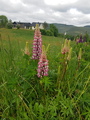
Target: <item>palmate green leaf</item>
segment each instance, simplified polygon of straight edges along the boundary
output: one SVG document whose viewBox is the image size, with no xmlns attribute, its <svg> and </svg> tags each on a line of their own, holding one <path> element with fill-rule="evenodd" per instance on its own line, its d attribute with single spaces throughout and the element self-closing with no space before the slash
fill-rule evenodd
<svg viewBox="0 0 90 120">
<path fill-rule="evenodd" d="M 43 117 L 44 109 L 43 105 L 41 103 L 39 106 L 39 110 L 40 118 Z"/>
<path fill-rule="evenodd" d="M 40 81 L 40 83 L 44 85 L 45 90 L 51 86 L 52 84 L 52 80 L 49 79 L 49 77 L 43 77 Z"/>
<path fill-rule="evenodd" d="M 44 107 L 40 102 L 40 105 L 37 101 L 34 106 L 34 109 L 36 117 L 38 120 L 45 120 L 43 119 L 44 117 Z"/>
<path fill-rule="evenodd" d="M 63 96 L 62 96 L 59 102 L 61 107 L 61 111 L 62 115 L 67 116 L 69 115 L 74 116 L 73 110 L 74 106 L 73 100 L 69 98 L 68 99 L 65 95 Z"/>
<path fill-rule="evenodd" d="M 50 114 L 53 116 L 56 116 L 57 114 L 56 110 L 57 112 L 57 105 L 55 104 L 51 105 L 49 107 Z"/>
</svg>

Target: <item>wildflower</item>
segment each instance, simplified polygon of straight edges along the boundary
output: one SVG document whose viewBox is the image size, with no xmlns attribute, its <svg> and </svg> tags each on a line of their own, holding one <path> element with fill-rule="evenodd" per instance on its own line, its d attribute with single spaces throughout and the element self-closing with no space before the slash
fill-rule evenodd
<svg viewBox="0 0 90 120">
<path fill-rule="evenodd" d="M 38 77 L 48 76 L 48 61 L 46 57 L 46 54 L 43 47 L 43 48 L 41 56 L 40 56 L 39 62 L 38 62 L 38 69 L 37 70 L 38 73 L 37 74 Z M 44 47 L 44 46 L 43 46 Z"/>
<path fill-rule="evenodd" d="M 82 33 L 80 36 L 79 43 L 82 42 L 83 42 Z"/>
<path fill-rule="evenodd" d="M 64 45 L 61 50 L 61 53 L 64 54 L 68 53 L 70 48 L 70 40 L 67 40 L 66 38 Z"/>
<path fill-rule="evenodd" d="M 62 54 L 66 54 L 69 50 L 67 46 L 64 46 L 61 52 Z"/>
<path fill-rule="evenodd" d="M 69 62 L 71 58 L 72 48 L 70 48 L 67 58 L 67 59 Z"/>
<path fill-rule="evenodd" d="M 78 55 L 78 60 L 81 60 L 82 52 L 82 50 L 81 47 Z"/>
<path fill-rule="evenodd" d="M 79 38 L 77 36 L 76 43 L 79 43 Z"/>
<path fill-rule="evenodd" d="M 27 41 L 26 44 L 24 54 L 28 55 L 29 56 L 30 55 L 28 43 Z"/>
<path fill-rule="evenodd" d="M 39 29 L 38 24 L 36 24 L 36 27 L 34 35 L 33 46 L 33 52 L 32 59 L 39 59 L 42 52 L 42 42 L 41 33 Z"/>
<path fill-rule="evenodd" d="M 83 41 L 82 33 L 79 38 L 76 39 L 76 43 L 81 43 L 85 41 L 85 37 Z"/>
</svg>

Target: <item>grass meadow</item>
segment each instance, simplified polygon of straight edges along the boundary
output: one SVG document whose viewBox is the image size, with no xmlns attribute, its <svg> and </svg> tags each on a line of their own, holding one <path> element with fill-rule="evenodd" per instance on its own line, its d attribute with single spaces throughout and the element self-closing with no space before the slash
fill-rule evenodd
<svg viewBox="0 0 90 120">
<path fill-rule="evenodd" d="M 47 50 L 47 58 L 49 62 L 49 75 L 44 77 L 40 78 L 37 77 L 37 72 L 38 60 L 34 60 L 30 57 L 32 57 L 32 47 L 34 36 L 34 31 L 27 30 L 23 29 L 0 29 L 0 120 L 90 120 L 90 43 L 78 43 L 77 45 L 75 41 L 71 41 L 70 46 L 72 47 L 72 51 L 69 60 L 66 59 L 67 55 L 61 54 L 62 44 L 64 44 L 64 38 L 57 37 L 43 36 L 42 35 L 43 44 Z M 26 42 L 30 43 L 29 44 L 30 56 L 24 55 L 24 51 Z M 77 59 L 79 55 L 80 59 Z M 81 52 L 80 54 L 80 50 L 81 48 Z"/>
</svg>

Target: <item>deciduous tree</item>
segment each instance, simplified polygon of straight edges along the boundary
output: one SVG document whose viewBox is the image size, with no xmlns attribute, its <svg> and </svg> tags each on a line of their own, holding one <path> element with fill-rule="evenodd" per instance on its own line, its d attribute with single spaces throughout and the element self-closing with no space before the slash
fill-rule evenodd
<svg viewBox="0 0 90 120">
<path fill-rule="evenodd" d="M 6 27 L 6 26 L 8 22 L 8 18 L 4 15 L 0 15 L 0 27 Z"/>
<path fill-rule="evenodd" d="M 48 26 L 48 23 L 46 22 L 43 23 L 44 28 L 45 30 Z"/>
<path fill-rule="evenodd" d="M 56 38 L 58 35 L 58 30 L 54 24 L 50 24 L 50 30 L 54 35 Z"/>
</svg>

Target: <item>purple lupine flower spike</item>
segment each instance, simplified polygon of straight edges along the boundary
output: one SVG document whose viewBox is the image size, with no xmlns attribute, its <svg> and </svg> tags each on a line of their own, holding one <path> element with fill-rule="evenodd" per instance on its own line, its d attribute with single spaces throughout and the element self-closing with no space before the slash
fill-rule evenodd
<svg viewBox="0 0 90 120">
<path fill-rule="evenodd" d="M 39 59 L 41 55 L 42 51 L 42 41 L 40 29 L 39 28 L 37 23 L 36 26 L 36 27 L 34 35 L 33 46 L 33 52 L 32 59 Z"/>
<path fill-rule="evenodd" d="M 45 51 L 43 51 L 40 58 L 38 64 L 38 66 L 37 73 L 38 71 L 37 76 L 41 78 L 41 77 L 46 76 L 48 76 L 48 61 L 46 57 Z"/>
</svg>

